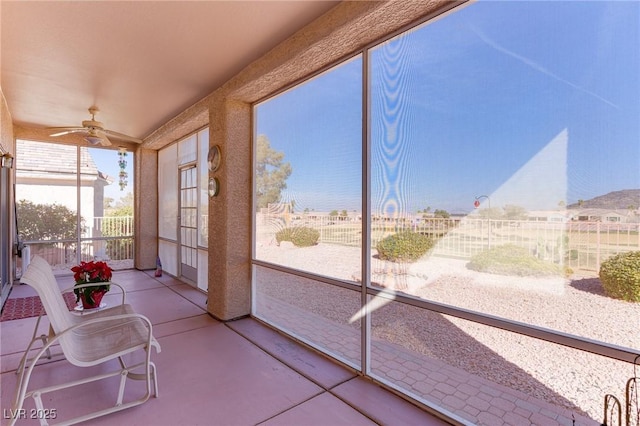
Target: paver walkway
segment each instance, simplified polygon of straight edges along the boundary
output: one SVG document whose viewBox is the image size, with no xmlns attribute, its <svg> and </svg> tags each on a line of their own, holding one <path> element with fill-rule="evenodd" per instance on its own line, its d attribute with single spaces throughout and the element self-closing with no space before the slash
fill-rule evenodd
<svg viewBox="0 0 640 426">
<path fill-rule="evenodd" d="M 483 425 L 538 425 L 545 426 L 600 425 L 600 422 L 505 386 L 495 383 L 431 357 L 411 351 L 399 345 L 380 339 L 374 339 L 371 344 L 372 376 L 398 385 L 409 394 L 450 411 L 474 424 Z M 282 327 L 304 341 L 312 342 L 355 366 L 360 366 L 361 342 L 359 324 L 351 325 L 342 324 L 284 302 L 276 298 L 262 294 L 257 299 L 257 313 L 269 321 Z"/>
</svg>

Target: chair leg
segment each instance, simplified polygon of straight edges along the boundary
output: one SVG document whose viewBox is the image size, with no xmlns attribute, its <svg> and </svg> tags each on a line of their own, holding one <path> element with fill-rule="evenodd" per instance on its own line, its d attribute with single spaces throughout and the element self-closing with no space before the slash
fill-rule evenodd
<svg viewBox="0 0 640 426">
<path fill-rule="evenodd" d="M 121 406 L 123 401 L 126 382 L 129 372 L 128 370 L 124 369 L 123 369 L 120 374 L 120 383 L 116 406 Z"/>
<path fill-rule="evenodd" d="M 136 373 L 132 372 L 133 368 L 127 370 L 123 370 L 123 374 L 125 374 L 127 378 L 134 380 L 145 380 L 147 387 L 147 397 L 150 397 L 153 391 L 154 396 L 157 397 L 158 395 L 157 373 L 155 364 L 153 362 L 149 362 L 145 373 Z M 139 365 L 135 367 L 141 367 Z"/>
<path fill-rule="evenodd" d="M 43 347 L 47 345 L 47 336 L 43 334 L 33 338 L 26 349 L 21 359 L 15 374 L 20 374 L 23 369 L 24 369 L 27 362 L 29 353 L 34 343 L 39 340 L 42 341 Z M 46 359 L 52 359 L 51 351 L 49 347 L 47 347 L 46 352 Z"/>
<path fill-rule="evenodd" d="M 35 402 L 36 408 L 38 412 L 42 413 L 46 411 L 42 402 L 41 392 L 35 392 L 32 396 Z M 41 426 L 47 426 L 48 424 L 47 420 L 44 416 L 39 418 Z"/>
<path fill-rule="evenodd" d="M 11 418 L 9 422 L 9 426 L 13 426 L 17 420 L 23 406 L 30 377 L 37 362 L 43 354 L 48 351 L 48 345 L 43 348 L 41 348 L 34 358 L 30 360 L 30 366 L 26 365 L 27 361 L 26 358 L 24 364 L 21 368 L 17 383 L 16 395 L 15 395 Z"/>
<path fill-rule="evenodd" d="M 158 387 L 157 376 L 157 372 L 155 364 L 152 362 L 150 362 L 151 372 L 151 378 L 153 382 L 154 390 L 154 395 L 157 399 L 159 396 Z"/>
</svg>

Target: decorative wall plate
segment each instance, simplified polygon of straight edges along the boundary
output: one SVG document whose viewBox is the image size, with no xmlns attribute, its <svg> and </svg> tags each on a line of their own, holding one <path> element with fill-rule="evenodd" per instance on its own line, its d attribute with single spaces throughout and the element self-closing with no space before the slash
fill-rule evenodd
<svg viewBox="0 0 640 426">
<path fill-rule="evenodd" d="M 210 148 L 207 159 L 209 171 L 213 172 L 217 170 L 220 166 L 221 160 L 221 150 L 219 145 L 215 145 Z"/>
</svg>

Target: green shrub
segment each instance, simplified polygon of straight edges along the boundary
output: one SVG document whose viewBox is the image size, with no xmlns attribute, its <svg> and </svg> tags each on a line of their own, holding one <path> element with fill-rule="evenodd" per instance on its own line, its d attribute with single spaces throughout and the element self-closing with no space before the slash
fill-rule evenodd
<svg viewBox="0 0 640 426">
<path fill-rule="evenodd" d="M 616 255 L 602 262 L 599 273 L 599 276 L 605 292 L 609 297 L 634 302 L 640 302 L 640 251 L 635 251 Z"/>
<path fill-rule="evenodd" d="M 501 245 L 482 252 L 472 257 L 470 261 L 467 265 L 469 269 L 482 272 L 505 275 L 528 276 L 545 276 L 560 275 L 563 271 L 560 265 L 545 261 L 538 258 L 529 252 L 526 248 L 513 245 Z"/>
<path fill-rule="evenodd" d="M 433 241 L 428 237 L 419 233 L 408 231 L 403 231 L 389 236 L 379 241 L 376 247 L 380 259 L 384 260 L 388 260 L 396 262 L 402 261 L 409 262 L 415 262 L 433 247 Z"/>
<path fill-rule="evenodd" d="M 575 249 L 571 249 L 567 254 L 568 261 L 569 260 L 577 260 L 579 257 L 579 251 Z"/>
<path fill-rule="evenodd" d="M 284 228 L 276 233 L 276 239 L 278 246 L 283 241 L 289 241 L 298 247 L 306 247 L 316 245 L 318 242 L 320 235 L 318 230 L 308 227 L 292 227 L 288 228 Z"/>
</svg>

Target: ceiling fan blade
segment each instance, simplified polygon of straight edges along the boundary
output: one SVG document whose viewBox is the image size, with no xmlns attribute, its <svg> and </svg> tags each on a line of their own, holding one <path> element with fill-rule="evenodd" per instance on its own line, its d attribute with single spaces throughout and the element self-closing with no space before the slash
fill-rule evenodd
<svg viewBox="0 0 640 426">
<path fill-rule="evenodd" d="M 51 134 L 49 135 L 54 137 L 74 133 L 82 132 L 86 132 L 86 129 L 82 127 L 55 127 L 51 128 L 48 128 L 48 130 L 53 131 L 59 130 L 59 132 Z"/>
<path fill-rule="evenodd" d="M 110 130 L 106 130 L 105 128 L 104 133 L 105 133 L 113 138 L 137 143 L 142 143 L 141 139 L 130 136 L 117 132 Z"/>
<path fill-rule="evenodd" d="M 96 131 L 96 136 L 97 136 L 102 139 L 100 143 L 104 146 L 111 146 L 112 144 L 111 142 L 104 131 Z"/>
<path fill-rule="evenodd" d="M 49 136 L 60 136 L 80 132 L 87 133 L 87 137 L 84 138 L 89 144 L 94 145 L 100 144 L 104 146 L 110 146 L 112 143 L 109 138 L 121 140 L 141 144 L 142 140 L 125 134 L 105 129 L 103 123 L 95 120 L 95 116 L 99 111 L 97 107 L 93 106 L 88 110 L 91 115 L 91 120 L 86 120 L 82 122 L 82 127 L 51 127 L 46 130 L 57 132 Z"/>
</svg>

